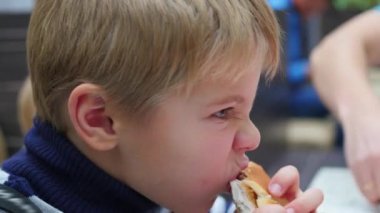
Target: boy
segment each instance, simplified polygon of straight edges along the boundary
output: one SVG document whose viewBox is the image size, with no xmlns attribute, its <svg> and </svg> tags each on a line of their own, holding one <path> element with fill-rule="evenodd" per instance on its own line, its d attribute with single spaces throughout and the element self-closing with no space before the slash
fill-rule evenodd
<svg viewBox="0 0 380 213">
<path fill-rule="evenodd" d="M 279 40 L 279 30 L 274 16 L 264 0 L 227 1 L 223 0 L 196 1 L 140 0 L 58 0 L 44 1 L 37 1 L 31 19 L 28 36 L 28 58 L 37 113 L 34 126 L 25 138 L 25 148 L 3 165 L 3 183 L 26 196 L 44 212 L 158 212 L 165 208 L 175 212 L 208 212 L 218 194 L 229 190 L 229 184 L 249 162 L 245 152 L 258 148 L 260 138 L 258 130 L 248 118 L 261 72 L 264 68 L 268 77 L 273 76 L 278 62 Z M 312 190 L 303 194 L 299 192 L 299 174 L 293 167 L 284 167 L 273 178 L 270 187 L 273 196 L 285 197 L 293 201 L 286 207 L 289 212 L 309 212 L 315 210 L 322 200 L 320 191 Z M 270 206 L 260 210 L 267 212 L 285 212 L 285 207 Z"/>
</svg>

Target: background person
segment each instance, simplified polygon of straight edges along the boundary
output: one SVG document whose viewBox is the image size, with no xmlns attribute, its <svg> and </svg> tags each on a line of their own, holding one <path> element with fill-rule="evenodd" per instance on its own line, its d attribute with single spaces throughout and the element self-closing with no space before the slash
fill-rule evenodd
<svg viewBox="0 0 380 213">
<path fill-rule="evenodd" d="M 380 200 L 380 132 L 380 101 L 378 96 L 374 92 L 368 79 L 368 74 L 369 66 L 380 65 L 380 6 L 375 9 L 365 12 L 355 17 L 348 21 L 324 38 L 322 42 L 316 47 L 311 56 L 311 76 L 315 86 L 325 104 L 332 112 L 341 123 L 344 133 L 344 145 L 345 155 L 348 165 L 352 171 L 360 189 L 367 198 L 374 203 Z"/>
</svg>

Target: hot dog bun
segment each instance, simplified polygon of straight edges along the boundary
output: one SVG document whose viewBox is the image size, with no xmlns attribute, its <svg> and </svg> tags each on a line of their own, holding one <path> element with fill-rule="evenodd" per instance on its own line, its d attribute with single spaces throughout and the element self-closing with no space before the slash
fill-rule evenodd
<svg viewBox="0 0 380 213">
<path fill-rule="evenodd" d="M 274 204 L 286 205 L 288 201 L 284 199 L 280 199 L 272 197 L 267 190 L 270 180 L 269 176 L 261 166 L 253 162 L 250 162 L 247 168 L 242 171 L 239 179 L 230 182 L 234 202 L 237 208 L 237 213 L 251 213 L 257 208 L 265 205 Z"/>
</svg>

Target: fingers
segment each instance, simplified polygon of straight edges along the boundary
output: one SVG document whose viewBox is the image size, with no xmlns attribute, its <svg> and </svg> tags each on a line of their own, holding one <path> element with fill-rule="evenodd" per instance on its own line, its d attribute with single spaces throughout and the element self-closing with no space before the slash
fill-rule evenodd
<svg viewBox="0 0 380 213">
<path fill-rule="evenodd" d="M 264 206 L 259 208 L 255 210 L 255 213 L 286 213 L 286 211 L 283 206 L 277 205 L 266 205 L 268 206 Z"/>
<path fill-rule="evenodd" d="M 309 189 L 304 193 L 287 205 L 286 204 L 285 208 L 279 205 L 269 205 L 258 208 L 255 212 L 256 213 L 306 213 L 315 212 L 318 206 L 322 203 L 323 199 L 323 195 L 321 191 L 318 189 Z"/>
<path fill-rule="evenodd" d="M 370 202 L 375 203 L 379 201 L 380 197 L 379 190 L 380 190 L 380 186 L 376 185 L 376 183 L 380 183 L 380 175 L 373 174 L 378 170 L 371 168 L 377 168 L 371 166 L 371 161 L 366 161 L 362 160 L 364 161 L 358 161 L 351 165 L 350 165 L 359 188 L 363 194 Z"/>
<path fill-rule="evenodd" d="M 367 163 L 369 166 L 368 170 L 371 175 L 372 179 L 371 179 L 365 183 L 366 184 L 360 187 L 360 188 L 368 194 L 368 196 L 364 195 L 373 203 L 378 203 L 380 199 L 380 172 L 377 165 L 379 164 L 380 160 L 380 156 L 379 147 L 376 146 L 372 148 L 370 146 L 371 153 L 368 160 L 367 159 Z"/>
<path fill-rule="evenodd" d="M 373 203 L 379 203 L 380 201 L 380 172 L 377 168 L 379 167 L 374 165 L 373 166 L 374 162 L 373 161 L 372 166 L 372 168 L 376 168 L 377 169 L 372 169 L 372 172 L 376 174 L 374 174 L 375 177 L 373 182 L 375 186 L 376 187 L 371 187 L 371 183 L 367 184 L 370 186 L 364 186 L 363 189 L 367 189 L 368 187 L 369 191 L 371 191 L 375 190 L 375 193 L 372 192 L 371 194 L 376 194 L 373 196 L 371 196 L 371 200 L 369 197 L 368 199 Z M 375 161 L 378 162 L 380 161 Z M 365 187 L 367 188 L 364 188 Z"/>
<path fill-rule="evenodd" d="M 310 189 L 303 193 L 300 191 L 299 186 L 300 181 L 299 176 L 298 170 L 293 166 L 287 166 L 282 168 L 275 174 L 271 180 L 268 188 L 270 192 L 274 197 L 278 197 L 285 198 L 290 201 L 285 207 L 287 213 L 305 213 L 314 212 L 317 208 L 323 201 L 323 196 L 322 192 L 318 189 Z"/>
<path fill-rule="evenodd" d="M 299 182 L 300 182 L 298 170 L 293 166 L 287 166 L 282 168 L 273 176 L 273 177 L 270 182 L 269 187 L 268 187 L 271 194 L 276 197 L 284 197 L 288 199 L 288 200 L 292 200 L 297 196 L 300 191 L 299 190 Z"/>
<path fill-rule="evenodd" d="M 300 213 L 304 213 L 315 212 L 315 211 L 320 204 L 321 204 L 323 200 L 323 196 L 322 192 L 318 189 L 310 189 L 306 191 L 300 196 L 284 207 L 287 209 L 287 212 Z"/>
</svg>

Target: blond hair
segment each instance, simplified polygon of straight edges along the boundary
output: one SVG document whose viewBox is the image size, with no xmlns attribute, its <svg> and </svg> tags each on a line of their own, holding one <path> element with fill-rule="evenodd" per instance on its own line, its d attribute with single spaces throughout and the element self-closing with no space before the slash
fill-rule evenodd
<svg viewBox="0 0 380 213">
<path fill-rule="evenodd" d="M 31 18 L 28 35 L 27 47 L 28 61 L 32 79 L 34 98 L 38 116 L 43 120 L 49 121 L 58 129 L 63 131 L 67 128 L 64 117 L 66 113 L 62 109 L 72 89 L 82 82 L 90 82 L 101 86 L 115 103 L 134 115 L 141 115 L 153 107 L 159 96 L 169 89 L 181 83 L 189 84 L 210 75 L 227 75 L 234 76 L 238 70 L 220 74 L 217 70 L 201 69 L 211 63 L 223 63 L 232 67 L 240 62 L 247 62 L 257 57 L 263 57 L 267 76 L 273 76 L 279 60 L 279 28 L 275 17 L 265 0 L 179 0 L 175 1 L 161 0 L 37 0 Z"/>
<path fill-rule="evenodd" d="M 35 114 L 36 110 L 33 100 L 32 88 L 31 84 L 30 77 L 28 76 L 23 83 L 23 84 L 18 94 L 18 100 L 17 104 L 18 110 L 18 120 L 20 127 L 21 132 L 24 136 L 32 126 L 33 124 L 33 118 Z"/>
</svg>

